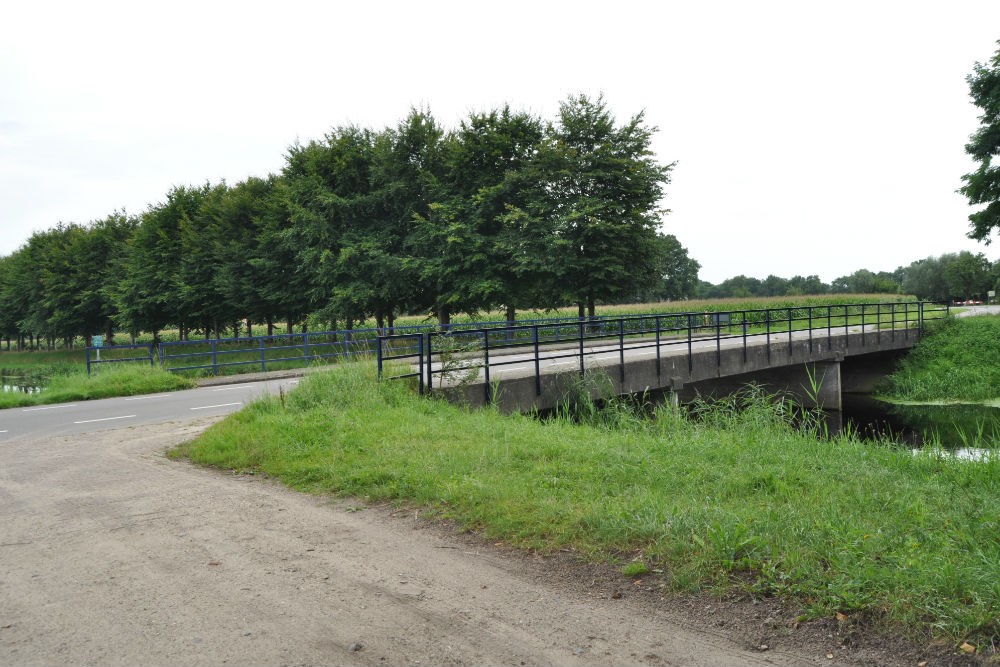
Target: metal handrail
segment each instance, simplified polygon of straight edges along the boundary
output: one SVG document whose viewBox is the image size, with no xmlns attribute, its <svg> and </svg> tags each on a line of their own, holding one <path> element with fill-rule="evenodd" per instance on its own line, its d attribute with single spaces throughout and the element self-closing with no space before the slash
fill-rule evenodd
<svg viewBox="0 0 1000 667">
<path fill-rule="evenodd" d="M 463 370 L 480 369 L 484 371 L 487 403 L 491 400 L 490 368 L 526 363 L 524 359 L 504 360 L 504 356 L 490 358 L 490 349 L 531 345 L 537 395 L 541 393 L 540 362 L 579 357 L 581 378 L 586 372 L 585 357 L 618 351 L 621 380 L 625 380 L 625 350 L 656 349 L 656 367 L 658 378 L 661 373 L 661 350 L 674 345 L 686 345 L 689 373 L 693 367 L 693 341 L 699 338 L 714 337 L 717 363 L 721 367 L 722 341 L 741 339 L 744 363 L 747 359 L 748 337 L 764 334 L 769 361 L 772 353 L 771 336 L 787 333 L 788 354 L 792 354 L 794 332 L 807 330 L 809 351 L 813 351 L 815 332 L 825 329 L 827 339 L 832 340 L 834 328 L 839 328 L 842 318 L 845 335 L 860 324 L 862 346 L 867 346 L 867 338 L 873 324 L 876 337 L 880 342 L 884 326 L 894 341 L 899 323 L 906 337 L 915 324 L 917 337 L 922 336 L 927 312 L 942 312 L 950 316 L 950 304 L 928 310 L 927 306 L 942 305 L 935 302 L 881 302 L 876 303 L 838 304 L 740 310 L 605 317 L 600 320 L 577 318 L 572 324 L 576 335 L 559 337 L 557 342 L 572 345 L 573 352 L 561 353 L 558 346 L 541 347 L 541 342 L 547 340 L 542 334 L 545 329 L 567 327 L 565 322 L 536 323 L 452 331 L 433 331 L 403 335 L 393 334 L 378 336 L 379 377 L 382 377 L 383 346 L 405 339 L 420 338 L 420 351 L 391 356 L 395 360 L 419 358 L 420 393 L 429 392 L 433 389 L 433 375 L 449 372 L 442 368 L 435 370 L 432 364 L 435 353 L 440 357 L 448 351 L 434 348 L 434 340 L 442 337 L 474 339 L 480 343 L 461 353 L 468 355 L 482 351 L 482 363 L 463 366 Z M 586 351 L 585 341 L 608 341 L 612 337 L 616 338 L 617 348 Z M 642 337 L 654 336 L 654 342 L 642 342 Z M 413 377 L 413 373 L 386 379 Z M 490 336 L 500 337 L 502 341 L 491 342 Z M 640 338 L 639 342 L 627 340 L 627 336 Z M 606 324 L 613 324 L 613 331 L 607 332 Z M 542 349 L 555 353 L 542 356 Z"/>
</svg>

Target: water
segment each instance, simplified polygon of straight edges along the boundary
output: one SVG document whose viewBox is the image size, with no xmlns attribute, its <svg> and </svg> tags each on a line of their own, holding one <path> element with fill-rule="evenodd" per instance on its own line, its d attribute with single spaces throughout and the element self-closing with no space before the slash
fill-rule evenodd
<svg viewBox="0 0 1000 667">
<path fill-rule="evenodd" d="M 938 444 L 965 458 L 980 456 L 977 450 L 1000 448 L 1000 408 L 973 404 L 940 405 L 900 405 L 879 401 L 867 395 L 844 394 L 840 429 L 849 428 L 864 439 L 889 439 L 913 448 L 920 448 L 930 444 Z"/>
<path fill-rule="evenodd" d="M 18 392 L 31 394 L 41 391 L 41 386 L 28 378 L 19 376 L 0 376 L 0 389 L 4 392 Z"/>
</svg>

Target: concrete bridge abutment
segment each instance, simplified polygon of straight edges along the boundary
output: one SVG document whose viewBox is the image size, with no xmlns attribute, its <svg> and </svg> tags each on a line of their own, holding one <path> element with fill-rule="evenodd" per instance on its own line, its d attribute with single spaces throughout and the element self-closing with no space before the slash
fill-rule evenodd
<svg viewBox="0 0 1000 667">
<path fill-rule="evenodd" d="M 805 406 L 839 411 L 842 407 L 841 392 L 870 389 L 892 368 L 897 358 L 916 342 L 917 332 L 912 330 L 906 335 L 898 331 L 891 336 L 886 332 L 847 333 L 804 339 L 774 341 L 770 344 L 737 345 L 731 340 L 724 345 L 699 346 L 688 355 L 686 348 L 663 345 L 658 361 L 654 350 L 630 351 L 623 364 L 618 360 L 598 361 L 595 356 L 587 357 L 583 380 L 576 365 L 572 370 L 542 372 L 538 378 L 529 371 L 503 373 L 489 386 L 481 380 L 462 385 L 433 389 L 445 393 L 450 400 L 476 407 L 494 402 L 502 412 L 544 411 L 578 398 L 585 392 L 595 399 L 618 395 L 664 392 L 672 402 L 687 402 L 698 396 L 725 396 L 753 382 L 773 391 L 789 393 Z"/>
</svg>

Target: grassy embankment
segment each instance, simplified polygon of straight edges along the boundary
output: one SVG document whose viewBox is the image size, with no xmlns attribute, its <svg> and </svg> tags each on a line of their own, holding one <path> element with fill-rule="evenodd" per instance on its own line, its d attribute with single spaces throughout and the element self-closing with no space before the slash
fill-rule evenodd
<svg viewBox="0 0 1000 667">
<path fill-rule="evenodd" d="M 144 365 L 104 367 L 88 376 L 85 371 L 78 368 L 68 373 L 57 373 L 48 378 L 43 391 L 32 393 L 13 391 L 0 392 L 0 409 L 74 401 L 145 394 L 189 388 L 195 386 L 195 381 Z"/>
<path fill-rule="evenodd" d="M 929 327 L 927 336 L 923 338 L 901 363 L 899 369 L 885 381 L 879 392 L 890 400 L 916 402 L 975 402 L 1000 404 L 1000 316 L 979 316 L 944 320 Z"/>
<path fill-rule="evenodd" d="M 1000 459 L 969 465 L 934 451 L 917 453 L 841 437 L 827 441 L 789 427 L 780 407 L 764 399 L 751 401 L 744 411 L 725 404 L 693 420 L 664 411 L 643 419 L 620 407 L 591 413 L 583 424 L 564 417 L 544 421 L 485 410 L 471 412 L 438 400 L 419 397 L 402 382 L 377 383 L 370 364 L 350 364 L 312 375 L 286 398 L 262 398 L 172 453 L 206 465 L 268 474 L 299 490 L 413 503 L 434 516 L 451 518 L 493 540 L 544 551 L 567 547 L 590 559 L 618 562 L 628 574 L 646 573 L 674 591 L 747 589 L 753 595 L 777 595 L 801 602 L 811 614 L 854 613 L 922 635 L 937 634 L 983 644 L 1000 633 Z"/>
</svg>

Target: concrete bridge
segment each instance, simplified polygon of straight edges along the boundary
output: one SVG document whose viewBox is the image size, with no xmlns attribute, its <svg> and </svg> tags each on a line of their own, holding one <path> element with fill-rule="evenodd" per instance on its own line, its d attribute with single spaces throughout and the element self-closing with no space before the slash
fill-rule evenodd
<svg viewBox="0 0 1000 667">
<path fill-rule="evenodd" d="M 750 382 L 794 395 L 804 406 L 841 410 L 841 392 L 870 392 L 898 358 L 920 338 L 926 320 L 949 315 L 947 306 L 909 302 L 894 304 L 859 304 L 713 313 L 692 313 L 605 319 L 599 329 L 585 319 L 575 324 L 578 336 L 553 342 L 539 326 L 494 328 L 428 335 L 420 339 L 419 361 L 408 375 L 417 378 L 422 391 L 443 392 L 449 399 L 475 407 L 494 402 L 504 412 L 550 409 L 585 390 L 595 397 L 664 392 L 672 402 L 686 402 L 698 395 L 726 395 Z M 414 357 L 385 354 L 384 360 Z"/>
</svg>

